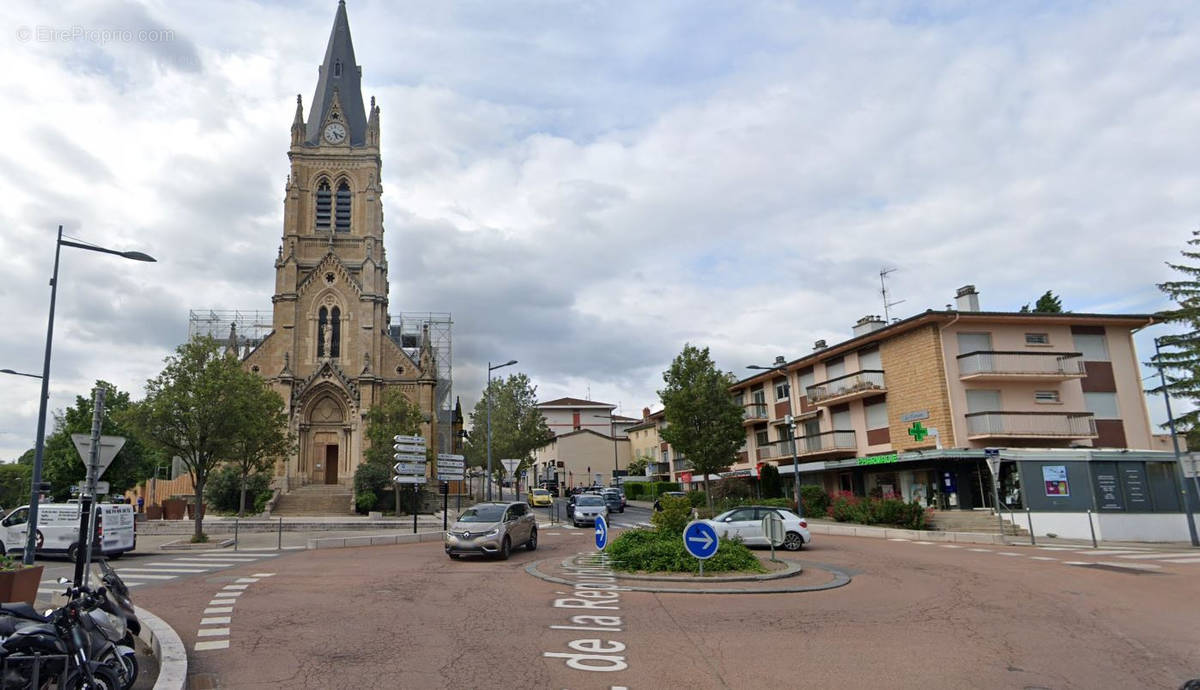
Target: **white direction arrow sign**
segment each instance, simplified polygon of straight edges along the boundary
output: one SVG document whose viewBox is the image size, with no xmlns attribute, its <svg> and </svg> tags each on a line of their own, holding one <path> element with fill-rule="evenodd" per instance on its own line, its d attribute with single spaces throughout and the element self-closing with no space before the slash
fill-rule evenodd
<svg viewBox="0 0 1200 690">
<path fill-rule="evenodd" d="M 501 462 L 505 469 L 507 474 L 513 474 L 521 461 L 518 459 L 502 459 Z"/>
<path fill-rule="evenodd" d="M 705 550 L 710 549 L 713 542 L 712 536 L 705 532 L 700 535 L 702 537 L 689 536 L 687 540 L 697 543 L 702 544 Z"/>
<path fill-rule="evenodd" d="M 460 474 L 456 475 L 452 475 L 443 473 L 439 473 L 437 476 L 437 481 L 461 481 L 464 477 Z"/>
<path fill-rule="evenodd" d="M 110 493 L 110 482 L 100 481 L 96 483 L 96 493 L 101 495 Z M 72 487 L 81 493 L 86 491 L 86 482 L 82 482 Z"/>
<path fill-rule="evenodd" d="M 393 457 L 396 461 L 403 462 L 409 462 L 424 463 L 426 459 L 425 455 L 421 454 L 403 453 L 395 453 Z"/>
<path fill-rule="evenodd" d="M 95 478 L 99 479 L 126 442 L 126 438 L 118 436 L 102 436 L 100 438 L 100 446 L 97 459 L 98 465 Z M 88 464 L 91 445 L 90 434 L 79 433 L 70 435 L 74 444 L 86 468 Z"/>
<path fill-rule="evenodd" d="M 426 450 L 426 445 L 400 444 L 398 443 L 393 445 L 393 449 L 398 452 L 424 454 Z"/>
<path fill-rule="evenodd" d="M 423 484 L 427 481 L 423 475 L 418 476 L 414 475 L 398 475 L 393 477 L 394 483 L 401 484 Z"/>
<path fill-rule="evenodd" d="M 437 457 L 439 461 L 456 461 L 461 462 L 465 461 L 465 456 L 460 454 L 455 454 L 439 453 Z"/>
<path fill-rule="evenodd" d="M 395 435 L 392 440 L 396 443 L 400 443 L 415 444 L 424 446 L 426 442 L 424 438 L 419 436 Z"/>
<path fill-rule="evenodd" d="M 400 474 L 425 474 L 425 468 L 424 464 L 418 463 L 408 463 L 398 462 L 393 467 L 395 473 Z"/>
<path fill-rule="evenodd" d="M 437 466 L 440 468 L 453 468 L 461 470 L 465 468 L 465 464 L 461 461 L 456 461 L 439 459 Z"/>
</svg>

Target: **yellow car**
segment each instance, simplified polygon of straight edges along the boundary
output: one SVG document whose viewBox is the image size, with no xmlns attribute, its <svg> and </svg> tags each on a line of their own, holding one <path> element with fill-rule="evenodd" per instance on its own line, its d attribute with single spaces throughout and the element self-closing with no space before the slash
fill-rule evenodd
<svg viewBox="0 0 1200 690">
<path fill-rule="evenodd" d="M 533 489 L 528 498 L 529 505 L 533 507 L 538 507 L 551 506 L 553 503 L 553 496 L 547 489 Z"/>
</svg>

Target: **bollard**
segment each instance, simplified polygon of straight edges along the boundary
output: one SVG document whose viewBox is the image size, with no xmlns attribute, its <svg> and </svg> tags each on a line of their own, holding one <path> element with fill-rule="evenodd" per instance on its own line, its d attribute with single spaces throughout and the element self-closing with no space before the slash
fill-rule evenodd
<svg viewBox="0 0 1200 690">
<path fill-rule="evenodd" d="M 1093 548 L 1098 548 L 1094 527 L 1092 520 L 1092 511 L 1088 508 L 1087 514 L 1091 536 L 1093 544 Z"/>
<path fill-rule="evenodd" d="M 277 550 L 282 550 L 282 517 L 280 517 L 278 524 L 278 537 Z"/>
<path fill-rule="evenodd" d="M 1036 546 L 1036 537 L 1033 530 L 1031 514 L 1031 509 L 1028 507 L 1026 507 L 1027 517 L 1032 546 Z"/>
<path fill-rule="evenodd" d="M 234 545 L 234 552 L 238 551 L 238 537 L 239 519 L 235 517 L 235 522 Z"/>
</svg>

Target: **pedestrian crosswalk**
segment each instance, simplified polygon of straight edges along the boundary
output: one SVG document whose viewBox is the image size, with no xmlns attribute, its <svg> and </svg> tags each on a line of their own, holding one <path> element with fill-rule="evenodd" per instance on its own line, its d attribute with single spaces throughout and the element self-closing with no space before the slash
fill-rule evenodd
<svg viewBox="0 0 1200 690">
<path fill-rule="evenodd" d="M 1152 572 L 1163 569 L 1162 563 L 1177 564 L 1200 564 L 1200 550 L 1180 551 L 1134 546 L 1121 548 L 1096 549 L 1079 546 L 1032 546 L 1017 551 L 978 547 L 965 549 L 970 552 L 1009 557 L 1027 557 L 1033 560 L 1058 563 L 1074 566 L 1103 566 L 1109 568 L 1123 568 L 1131 571 Z M 935 542 L 892 538 L 892 542 L 907 542 L 917 545 L 931 545 Z M 1002 548 L 1012 549 L 1014 545 L 1009 544 Z M 955 547 L 943 544 L 947 548 Z"/>
<path fill-rule="evenodd" d="M 170 552 L 152 560 L 140 559 L 120 564 L 110 561 L 111 565 L 128 587 L 132 588 L 148 584 L 173 580 L 183 576 L 201 574 L 276 557 L 281 553 L 277 551 L 254 551 L 246 550 L 235 552 L 223 550 Z M 39 594 L 52 596 L 61 594 L 67 586 L 54 580 L 43 580 L 39 586 Z"/>
</svg>

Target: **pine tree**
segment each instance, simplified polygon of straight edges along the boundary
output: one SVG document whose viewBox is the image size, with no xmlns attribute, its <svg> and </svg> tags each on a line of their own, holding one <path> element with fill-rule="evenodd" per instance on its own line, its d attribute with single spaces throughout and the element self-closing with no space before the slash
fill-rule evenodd
<svg viewBox="0 0 1200 690">
<path fill-rule="evenodd" d="M 1056 296 L 1052 291 L 1047 290 L 1036 302 L 1032 310 L 1033 313 L 1063 313 L 1064 311 L 1060 297 Z M 1020 312 L 1027 313 L 1031 311 L 1028 303 L 1021 307 Z"/>
<path fill-rule="evenodd" d="M 1200 264 L 1200 229 L 1186 242 L 1191 249 L 1185 249 L 1180 253 L 1188 263 L 1166 263 L 1170 268 L 1182 274 L 1182 279 L 1158 284 L 1158 288 L 1177 304 L 1177 308 L 1160 311 L 1155 317 L 1164 322 L 1179 325 L 1182 332 L 1156 338 L 1162 351 L 1151 359 L 1151 364 L 1165 369 L 1168 393 L 1173 397 L 1191 401 L 1195 409 L 1182 414 L 1175 410 L 1175 423 L 1180 434 L 1187 434 L 1189 444 L 1200 441 Z M 1162 394 L 1161 384 L 1147 392 Z"/>
</svg>

